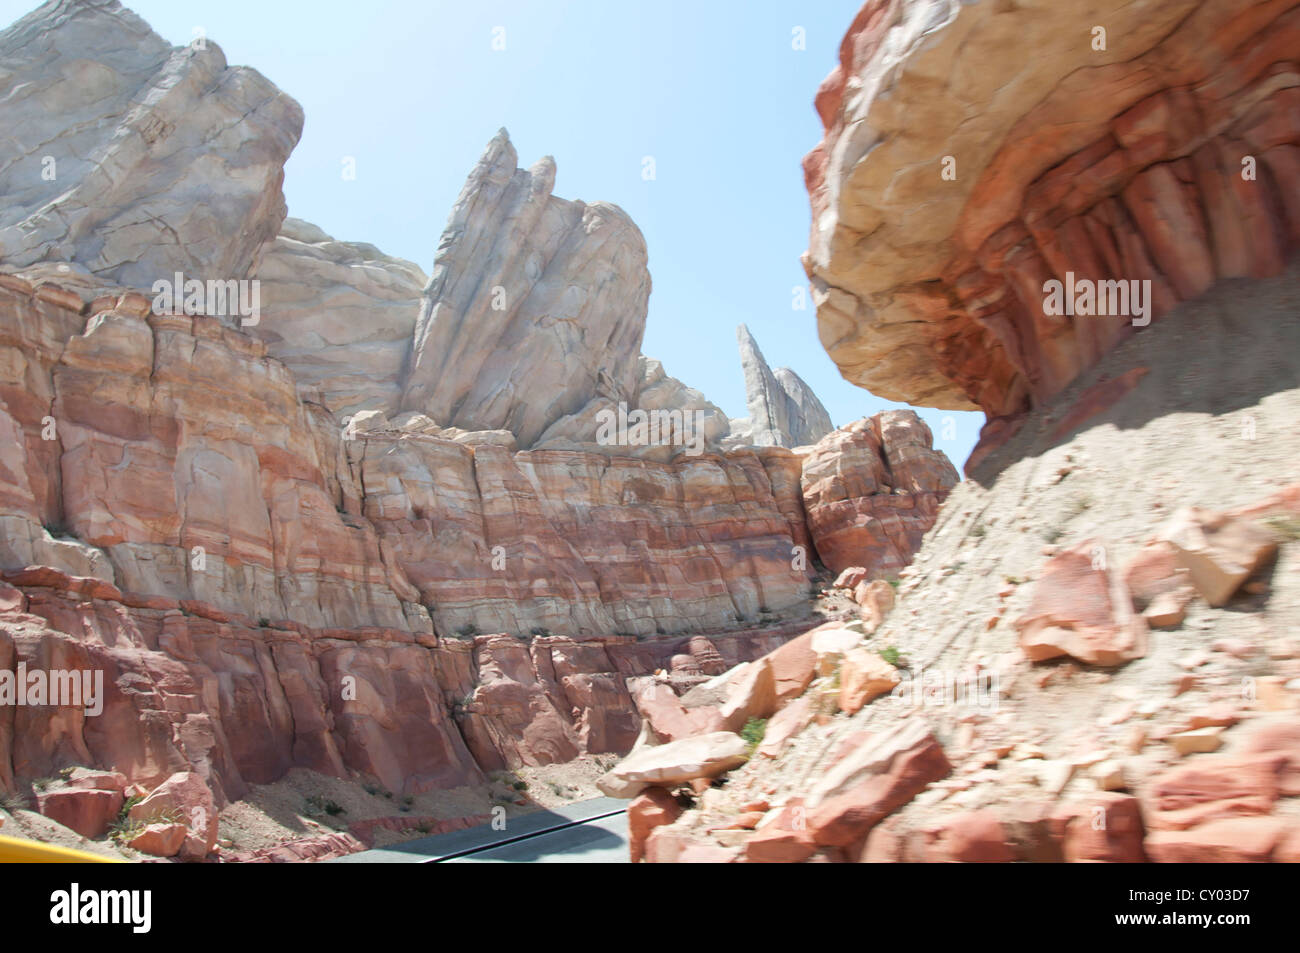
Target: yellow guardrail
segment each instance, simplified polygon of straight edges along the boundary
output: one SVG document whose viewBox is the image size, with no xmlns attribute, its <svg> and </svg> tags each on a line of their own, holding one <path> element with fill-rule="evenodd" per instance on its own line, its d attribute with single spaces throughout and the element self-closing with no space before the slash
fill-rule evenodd
<svg viewBox="0 0 1300 953">
<path fill-rule="evenodd" d="M 0 834 L 0 863 L 119 863 L 124 861 L 70 848 L 65 848 L 28 840 L 10 837 Z"/>
</svg>

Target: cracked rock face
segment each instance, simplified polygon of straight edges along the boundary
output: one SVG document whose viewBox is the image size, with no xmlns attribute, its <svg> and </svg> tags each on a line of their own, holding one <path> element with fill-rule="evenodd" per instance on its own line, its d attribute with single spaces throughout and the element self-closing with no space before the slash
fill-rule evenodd
<svg viewBox="0 0 1300 953">
<path fill-rule="evenodd" d="M 320 401 L 339 417 L 370 409 L 390 413 L 397 407 L 401 386 L 401 372 L 408 355 L 426 276 L 416 264 L 387 255 L 369 244 L 338 241 L 311 224 L 290 217 L 264 253 L 256 275 L 261 281 L 261 321 L 247 330 L 268 343 L 268 352 L 289 366 L 300 386 L 317 389 Z"/>
<path fill-rule="evenodd" d="M 802 479 L 803 498 L 811 538 L 824 565 L 838 573 L 851 566 L 869 567 L 873 578 L 893 578 L 909 563 L 937 518 L 940 505 L 960 479 L 944 453 L 932 448 L 932 435 L 927 425 L 912 410 L 885 411 L 831 432 L 804 456 Z"/>
<path fill-rule="evenodd" d="M 1133 315 L 1049 314 L 1044 306 L 1046 281 L 1148 281 L 1150 317 L 1158 318 L 1223 278 L 1276 274 L 1300 241 L 1300 11 L 1295 1 L 1185 0 L 992 3 L 945 0 L 869 0 L 842 42 L 840 64 L 822 85 L 815 102 L 826 129 L 824 140 L 804 161 L 814 220 L 805 265 L 813 284 L 821 341 L 846 378 L 884 398 L 949 409 L 982 409 L 991 417 L 1018 414 L 1047 400 L 1134 330 Z M 1033 56 L 1006 56 L 1012 48 L 1032 50 Z"/>
<path fill-rule="evenodd" d="M 644 241 L 633 221 L 616 205 L 563 200 L 552 195 L 556 164 L 547 156 L 526 171 L 516 168 L 517 155 L 504 129 L 490 144 L 463 188 L 442 237 L 420 308 L 400 409 L 423 412 L 441 424 L 472 430 L 507 429 L 515 433 L 522 447 L 530 447 L 556 420 L 579 411 L 595 396 L 624 401 L 637 393 L 638 360 L 651 284 Z"/>
<path fill-rule="evenodd" d="M 833 429 L 829 415 L 810 387 L 793 370 L 783 367 L 771 371 L 749 329 L 743 324 L 736 329 L 746 389 L 746 400 L 750 415 L 747 421 L 737 421 L 733 427 L 734 442 L 752 445 L 793 447 L 814 444 Z"/>
<path fill-rule="evenodd" d="M 275 236 L 286 213 L 281 187 L 283 165 L 302 131 L 302 108 L 253 69 L 227 66 L 221 50 L 209 40 L 203 49 L 170 46 L 139 18 L 116 2 L 52 0 L 0 33 L 0 124 L 7 142 L 0 170 L 0 255 L 11 269 L 49 260 L 73 263 L 108 283 L 145 288 L 178 272 L 204 281 L 246 278 L 263 244 Z"/>
<path fill-rule="evenodd" d="M 668 375 L 658 360 L 641 356 L 639 360 L 639 381 L 633 397 L 627 401 L 626 415 L 630 416 L 639 410 L 652 414 L 661 411 L 656 421 L 657 442 L 635 443 L 602 442 L 602 424 L 607 421 L 617 423 L 619 412 L 618 401 L 609 397 L 596 397 L 576 413 L 557 420 L 539 438 L 533 449 L 576 449 L 616 456 L 630 456 L 667 462 L 682 453 L 692 456 L 719 449 L 719 441 L 729 433 L 729 423 L 724 411 L 706 399 L 701 392 Z"/>
</svg>

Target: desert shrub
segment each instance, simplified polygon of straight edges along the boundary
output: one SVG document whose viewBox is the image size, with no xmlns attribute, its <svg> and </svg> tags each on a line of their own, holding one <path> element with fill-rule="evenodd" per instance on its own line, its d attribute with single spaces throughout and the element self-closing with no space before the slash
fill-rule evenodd
<svg viewBox="0 0 1300 953">
<path fill-rule="evenodd" d="M 762 718 L 749 718 L 739 733 L 741 738 L 746 742 L 747 752 L 751 757 L 764 738 L 768 721 Z"/>
</svg>

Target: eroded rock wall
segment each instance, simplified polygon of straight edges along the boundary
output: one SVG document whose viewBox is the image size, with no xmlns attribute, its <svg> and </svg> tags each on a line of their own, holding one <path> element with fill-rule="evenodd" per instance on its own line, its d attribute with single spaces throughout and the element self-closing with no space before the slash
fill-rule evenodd
<svg viewBox="0 0 1300 953">
<path fill-rule="evenodd" d="M 1275 275 L 1300 241 L 1300 10 L 1292 0 L 1171 0 L 1141 5 L 1108 0 L 1083 4 L 872 0 L 863 6 L 841 47 L 841 61 L 816 96 L 826 138 L 804 161 L 815 220 L 805 265 L 813 283 L 821 341 L 846 378 L 885 398 L 944 408 L 984 410 L 991 418 L 1016 414 L 1050 399 L 1130 332 L 1138 315 L 1054 315 L 1045 312 L 1045 281 L 1150 281 L 1150 317 L 1157 318 L 1224 278 Z"/>
</svg>

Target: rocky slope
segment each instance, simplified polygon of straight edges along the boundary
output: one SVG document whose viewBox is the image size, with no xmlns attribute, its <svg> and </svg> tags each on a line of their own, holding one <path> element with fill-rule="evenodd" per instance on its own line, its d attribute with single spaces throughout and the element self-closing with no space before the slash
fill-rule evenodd
<svg viewBox="0 0 1300 953">
<path fill-rule="evenodd" d="M 1300 861 L 1300 491 L 1294 463 L 1300 456 L 1300 264 L 1296 264 L 1296 6 L 1294 2 L 1015 4 L 868 0 L 843 40 L 840 64 L 816 96 L 827 137 L 804 163 L 815 219 L 808 257 L 822 341 L 845 375 L 884 396 L 940 407 L 979 407 L 990 417 L 984 436 L 894 593 L 867 568 L 847 566 L 835 582 L 863 606 L 859 623 L 822 625 L 698 691 L 642 687 L 636 696 L 650 730 L 601 787 L 631 801 L 632 858 L 660 862 Z M 1077 281 L 1150 281 L 1149 314 L 1052 313 L 1048 288 Z M 835 548 L 816 533 L 816 457 L 805 459 L 805 503 L 823 559 Z M 915 466 L 939 486 L 952 477 L 916 453 Z"/>
<path fill-rule="evenodd" d="M 664 780 L 630 793 L 634 849 L 653 861 L 793 862 L 1006 861 L 1300 861 L 1300 503 L 1294 461 L 1300 453 L 1300 326 L 1297 266 L 1278 279 L 1224 285 L 1120 346 L 1049 405 L 1031 414 L 1017 437 L 953 490 L 912 565 L 902 571 L 896 604 L 879 625 L 825 625 L 744 668 L 710 697 L 659 694 L 642 712 L 661 731 L 633 767 L 653 761 Z M 738 730 L 749 718 L 766 719 L 761 743 L 746 760 L 710 761 L 715 743 L 703 729 Z M 1140 382 L 1097 416 L 1078 422 L 1090 390 L 1138 370 Z M 675 706 L 691 729 L 669 735 Z"/>
</svg>

